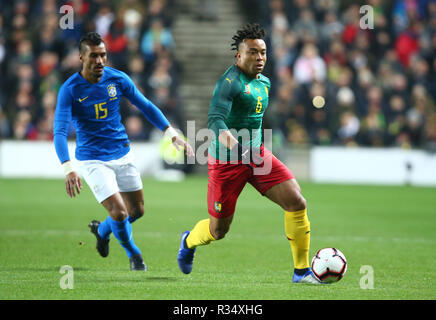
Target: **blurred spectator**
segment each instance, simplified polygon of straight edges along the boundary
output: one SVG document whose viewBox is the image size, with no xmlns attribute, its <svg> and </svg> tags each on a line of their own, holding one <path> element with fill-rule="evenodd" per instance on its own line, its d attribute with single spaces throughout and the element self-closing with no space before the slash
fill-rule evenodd
<svg viewBox="0 0 436 320">
<path fill-rule="evenodd" d="M 128 40 L 127 36 L 124 32 L 124 21 L 120 19 L 115 19 L 111 24 L 109 30 L 106 35 L 103 39 L 104 39 L 106 45 L 108 58 L 114 67 L 121 70 L 125 70 L 127 63 L 127 56 L 126 58 Z"/>
<path fill-rule="evenodd" d="M 157 65 L 155 69 L 153 71 L 148 80 L 148 85 L 152 90 L 157 91 L 158 89 L 163 87 L 169 89 L 172 85 L 172 79 L 167 69 L 162 65 Z"/>
<path fill-rule="evenodd" d="M 170 0 L 150 0 L 149 3 L 147 16 L 148 16 L 147 28 L 150 29 L 153 21 L 157 20 L 161 21 L 163 25 L 168 31 L 172 24 L 172 19 L 169 14 L 171 11 L 171 5 Z"/>
<path fill-rule="evenodd" d="M 399 34 L 395 42 L 395 49 L 398 57 L 403 66 L 407 68 L 410 64 L 410 59 L 413 54 L 419 51 L 418 35 L 417 31 L 418 27 L 418 23 L 415 23 L 407 29 Z"/>
<path fill-rule="evenodd" d="M 60 64 L 60 70 L 59 70 L 62 74 L 62 78 L 64 79 L 78 70 L 80 70 L 81 64 L 81 62 L 79 56 L 79 52 L 78 48 L 74 48 L 67 53 L 63 59 Z"/>
<path fill-rule="evenodd" d="M 41 117 L 37 120 L 36 127 L 31 126 L 29 130 L 28 129 L 27 138 L 29 140 L 44 140 L 48 141 L 53 140 L 53 127 L 54 115 L 52 116 L 45 116 Z"/>
<path fill-rule="evenodd" d="M 360 135 L 359 139 L 361 144 L 365 146 L 370 146 L 379 147 L 384 146 L 385 133 L 386 125 L 386 121 L 384 116 L 378 104 L 371 104 L 367 114 L 362 121 Z"/>
<path fill-rule="evenodd" d="M 52 73 L 55 68 L 57 68 L 59 60 L 57 53 L 48 51 L 43 51 L 39 56 L 37 60 L 37 71 L 39 78 L 43 78 L 47 76 L 51 73 Z"/>
<path fill-rule="evenodd" d="M 98 11 L 94 19 L 95 26 L 96 30 L 95 31 L 100 34 L 102 38 L 106 37 L 110 30 L 111 25 L 115 18 L 115 15 L 112 10 L 110 6 L 106 5 L 103 5 Z"/>
<path fill-rule="evenodd" d="M 320 26 L 320 40 L 324 43 L 328 45 L 330 42 L 336 39 L 342 34 L 344 27 L 340 20 L 339 20 L 336 12 L 332 10 L 331 11 L 327 11 L 324 17 L 323 23 Z"/>
<path fill-rule="evenodd" d="M 135 84 L 141 88 L 145 88 L 145 72 L 146 72 L 144 60 L 143 61 L 142 57 L 138 54 L 130 58 L 128 65 L 128 71 L 129 75 Z"/>
<path fill-rule="evenodd" d="M 291 122 L 287 125 L 293 129 L 289 131 L 287 138 L 290 143 L 297 145 L 308 145 L 310 142 L 306 129 L 303 126 L 296 123 Z"/>
<path fill-rule="evenodd" d="M 32 85 L 28 82 L 22 82 L 20 86 L 16 95 L 15 102 L 15 106 L 17 110 L 18 111 L 22 110 L 26 110 L 30 111 L 35 102 L 35 100 L 33 96 L 31 91 L 32 89 Z"/>
<path fill-rule="evenodd" d="M 156 58 L 164 48 L 171 50 L 174 46 L 173 38 L 171 33 L 168 29 L 164 27 L 162 20 L 158 19 L 154 19 L 151 24 L 150 29 L 144 33 L 141 43 L 141 49 L 145 59 L 147 63 L 154 62 Z"/>
<path fill-rule="evenodd" d="M 432 113 L 426 120 L 425 135 L 426 143 L 425 147 L 429 150 L 434 153 L 436 153 L 436 113 Z"/>
<path fill-rule="evenodd" d="M 125 33 L 128 39 L 136 41 L 139 40 L 141 31 L 141 26 L 143 22 L 146 18 L 146 9 L 144 5 L 141 1 L 137 0 L 127 0 L 129 1 L 124 1 L 119 10 L 119 14 L 123 20 L 125 27 Z"/>
<path fill-rule="evenodd" d="M 291 29 L 295 32 L 299 40 L 305 43 L 312 42 L 316 42 L 319 36 L 317 23 L 316 23 L 313 11 L 308 8 L 305 8 L 300 11 L 300 15 L 298 20 L 293 24 Z"/>
<path fill-rule="evenodd" d="M 332 139 L 328 124 L 327 112 L 323 109 L 317 109 L 312 112 L 312 116 L 310 120 L 309 135 L 312 142 L 316 145 L 329 145 L 332 143 Z"/>
<path fill-rule="evenodd" d="M 356 138 L 360 128 L 360 121 L 356 115 L 356 114 L 350 111 L 346 111 L 341 114 L 339 119 L 340 125 L 338 131 L 337 129 L 337 133 L 339 140 L 339 144 L 351 146 L 349 145 L 356 145 Z"/>
<path fill-rule="evenodd" d="M 338 139 L 338 143 L 342 144 L 346 144 L 350 140 L 354 140 L 358 132 L 353 132 L 353 129 L 357 126 L 359 129 L 360 125 L 360 121 L 357 117 L 357 109 L 355 103 L 356 100 L 353 92 L 348 85 L 340 88 L 337 92 L 335 102 L 336 100 L 335 106 L 330 113 L 330 127 L 332 131 L 333 136 Z M 357 121 L 353 120 L 356 116 Z"/>
<path fill-rule="evenodd" d="M 426 118 L 432 116 L 436 111 L 435 103 L 433 101 L 424 86 L 417 84 L 412 89 L 412 97 L 411 99 L 412 107 L 405 113 L 406 117 L 408 130 L 410 135 L 411 141 L 413 146 L 419 146 L 423 147 L 425 139 Z"/>
<path fill-rule="evenodd" d="M 159 86 L 153 91 L 153 95 L 150 98 L 155 104 L 159 106 L 166 116 L 170 122 L 178 128 L 183 128 L 183 121 L 179 106 L 177 101 L 176 96 L 171 95 L 168 87 L 164 86 Z"/>
<path fill-rule="evenodd" d="M 318 81 L 323 82 L 326 77 L 326 66 L 324 60 L 319 56 L 317 47 L 312 44 L 307 44 L 302 48 L 302 53 L 297 59 L 295 63 L 294 70 L 294 76 L 296 81 L 300 84 L 305 84 L 310 83 L 313 81 Z"/>
<path fill-rule="evenodd" d="M 14 138 L 20 140 L 29 138 L 28 137 L 28 135 L 31 130 L 33 130 L 33 126 L 30 112 L 26 110 L 22 110 L 18 112 L 14 122 L 13 133 Z"/>
<path fill-rule="evenodd" d="M 126 130 L 130 140 L 134 141 L 137 140 L 145 140 L 149 138 L 149 132 L 144 130 L 144 126 L 141 117 L 133 115 L 131 115 L 126 119 L 125 124 Z"/>
<path fill-rule="evenodd" d="M 218 2 L 221 0 L 197 0 L 197 19 L 202 20 L 206 20 L 213 21 L 217 19 L 218 19 Z"/>
<path fill-rule="evenodd" d="M 4 112 L 3 113 L 3 109 L 0 104 L 0 137 L 6 137 L 10 136 L 10 127 L 9 122 Z"/>
<path fill-rule="evenodd" d="M 406 131 L 407 127 L 405 114 L 405 110 L 406 106 L 404 101 L 401 96 L 397 95 L 393 95 L 389 102 L 389 109 L 386 116 L 387 120 L 386 145 L 393 145 L 397 142 L 396 140 L 401 133 L 405 139 L 405 135 L 408 135 Z"/>
<path fill-rule="evenodd" d="M 289 20 L 290 21 L 297 21 L 297 19 L 301 17 L 301 13 L 303 10 L 312 8 L 311 0 L 296 0 L 292 1 L 284 1 L 284 2 L 286 6 L 286 13 Z"/>
</svg>

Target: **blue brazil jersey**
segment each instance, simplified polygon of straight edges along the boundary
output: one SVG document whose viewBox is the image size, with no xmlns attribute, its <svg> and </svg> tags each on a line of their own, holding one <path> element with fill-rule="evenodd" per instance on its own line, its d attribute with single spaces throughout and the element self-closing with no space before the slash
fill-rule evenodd
<svg viewBox="0 0 436 320">
<path fill-rule="evenodd" d="M 104 67 L 103 75 L 98 83 L 91 83 L 81 76 L 79 72 L 71 76 L 61 87 L 58 96 L 54 124 L 54 142 L 57 154 L 62 164 L 69 159 L 67 141 L 68 130 L 71 120 L 76 130 L 76 146 L 75 157 L 79 160 L 98 160 L 107 161 L 120 158 L 128 153 L 130 143 L 125 128 L 121 122 L 120 107 L 120 100 L 124 96 L 143 113 L 146 118 L 155 126 L 163 131 L 169 124 L 162 112 L 137 89 L 133 82 L 124 72 L 108 67 Z"/>
</svg>

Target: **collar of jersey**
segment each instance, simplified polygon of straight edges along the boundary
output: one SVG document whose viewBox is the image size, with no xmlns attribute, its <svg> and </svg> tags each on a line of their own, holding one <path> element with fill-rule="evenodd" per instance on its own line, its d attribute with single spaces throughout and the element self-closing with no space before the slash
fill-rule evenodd
<svg viewBox="0 0 436 320">
<path fill-rule="evenodd" d="M 91 83 L 80 74 L 80 71 L 77 72 L 78 77 L 82 83 L 85 83 L 89 85 L 97 85 L 101 83 L 105 80 L 107 71 L 105 66 L 103 69 L 103 73 L 102 77 L 99 82 L 95 83 Z"/>
</svg>

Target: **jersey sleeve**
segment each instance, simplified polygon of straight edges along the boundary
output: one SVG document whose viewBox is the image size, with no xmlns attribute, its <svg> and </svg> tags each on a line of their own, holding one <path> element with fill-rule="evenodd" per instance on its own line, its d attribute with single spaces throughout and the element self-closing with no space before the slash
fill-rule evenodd
<svg viewBox="0 0 436 320">
<path fill-rule="evenodd" d="M 218 81 L 215 87 L 210 105 L 208 116 L 208 128 L 214 132 L 217 138 L 221 130 L 229 130 L 225 122 L 231 110 L 232 106 L 233 99 L 237 96 L 240 91 L 241 84 L 237 79 L 224 76 Z"/>
<path fill-rule="evenodd" d="M 70 123 L 72 116 L 72 104 L 73 100 L 67 86 L 62 86 L 58 94 L 57 103 L 55 112 L 53 133 L 54 135 L 54 144 L 57 155 L 61 163 L 70 160 L 68 149 L 68 144 L 67 140 Z"/>
<path fill-rule="evenodd" d="M 170 124 L 160 109 L 144 96 L 137 88 L 131 79 L 124 73 L 122 80 L 122 87 L 123 93 L 130 102 L 134 105 L 141 111 L 148 121 L 149 121 L 156 127 L 163 131 Z"/>
</svg>

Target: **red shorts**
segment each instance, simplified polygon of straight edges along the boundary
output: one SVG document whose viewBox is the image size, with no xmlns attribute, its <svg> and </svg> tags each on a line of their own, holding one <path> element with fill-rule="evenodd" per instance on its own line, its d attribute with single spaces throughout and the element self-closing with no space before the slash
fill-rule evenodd
<svg viewBox="0 0 436 320">
<path fill-rule="evenodd" d="M 263 147 L 264 157 L 264 167 L 267 163 L 270 170 L 266 170 L 267 174 L 255 174 L 254 170 L 245 164 L 221 163 L 210 155 L 208 157 L 208 170 L 209 174 L 207 199 L 208 203 L 208 211 L 211 216 L 218 218 L 224 218 L 233 215 L 237 200 L 246 183 L 250 183 L 255 188 L 263 195 L 272 187 L 283 182 L 294 178 L 294 176 L 288 168 L 267 149 Z"/>
</svg>

